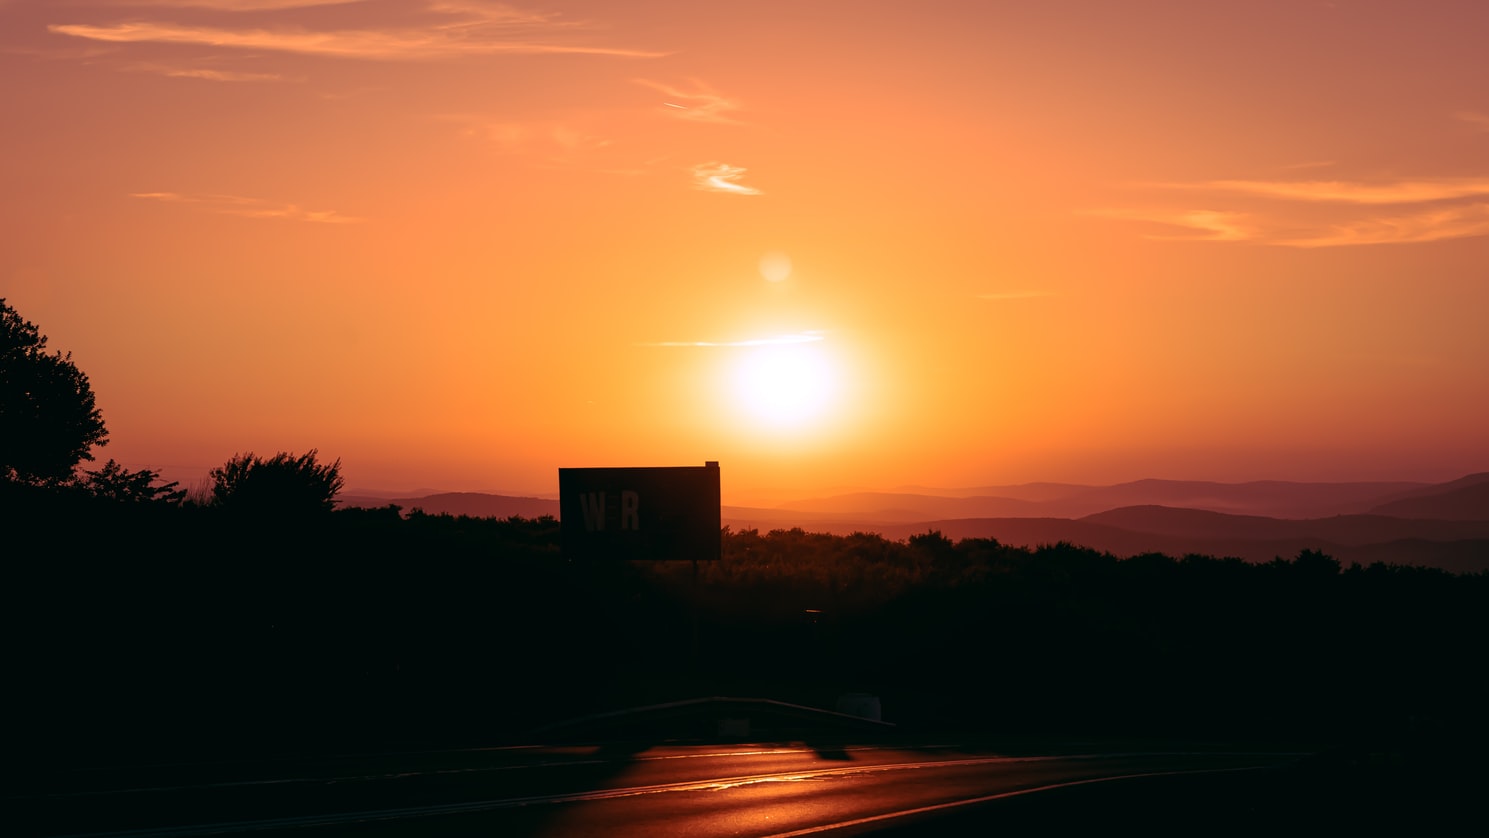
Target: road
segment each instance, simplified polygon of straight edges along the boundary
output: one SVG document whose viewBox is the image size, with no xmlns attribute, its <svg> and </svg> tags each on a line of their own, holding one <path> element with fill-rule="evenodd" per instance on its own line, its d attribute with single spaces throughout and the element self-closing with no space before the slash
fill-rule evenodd
<svg viewBox="0 0 1489 838">
<path fill-rule="evenodd" d="M 891 745 L 787 744 L 731 745 L 620 744 L 479 749 L 357 755 L 318 758 L 97 768 L 54 775 L 8 790 L 0 800 L 6 833 L 44 836 L 243 835 L 434 835 L 779 836 L 886 830 L 1006 800 L 1049 796 L 1073 789 L 1130 785 L 1165 779 L 1241 777 L 1295 760 L 1296 754 L 1219 749 L 1133 749 L 1074 745 L 1013 753 L 987 746 L 929 742 Z"/>
</svg>

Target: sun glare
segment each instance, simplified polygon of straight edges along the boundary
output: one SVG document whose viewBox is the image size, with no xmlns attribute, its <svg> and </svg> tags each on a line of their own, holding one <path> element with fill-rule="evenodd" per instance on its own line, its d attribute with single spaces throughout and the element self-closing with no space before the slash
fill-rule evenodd
<svg viewBox="0 0 1489 838">
<path fill-rule="evenodd" d="M 739 360 L 734 379 L 736 398 L 746 417 L 764 425 L 780 428 L 799 428 L 820 419 L 833 402 L 838 390 L 838 374 L 830 361 L 818 344 L 782 344 L 750 347 Z"/>
</svg>

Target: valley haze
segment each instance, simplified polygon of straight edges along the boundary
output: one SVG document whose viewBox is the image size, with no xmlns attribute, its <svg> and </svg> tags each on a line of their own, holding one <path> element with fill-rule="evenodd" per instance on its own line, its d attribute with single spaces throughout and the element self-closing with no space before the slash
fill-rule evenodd
<svg viewBox="0 0 1489 838">
<path fill-rule="evenodd" d="M 1347 565 L 1381 563 L 1435 567 L 1455 572 L 1489 571 L 1489 473 L 1476 473 L 1446 483 L 1257 481 L 1241 483 L 1148 479 L 1106 486 L 1042 483 L 955 490 L 924 489 L 896 492 L 854 492 L 790 500 L 771 506 L 723 505 L 722 522 L 735 531 L 797 529 L 841 535 L 870 531 L 898 541 L 933 529 L 952 539 L 991 538 L 1008 545 L 1029 547 L 1066 542 L 1124 557 L 1148 553 L 1234 557 L 1256 562 L 1292 557 L 1302 550 L 1321 551 Z M 441 492 L 404 496 L 352 488 L 339 499 L 343 507 L 398 506 L 404 511 L 497 518 L 559 516 L 556 497 L 514 496 L 476 492 Z"/>
</svg>

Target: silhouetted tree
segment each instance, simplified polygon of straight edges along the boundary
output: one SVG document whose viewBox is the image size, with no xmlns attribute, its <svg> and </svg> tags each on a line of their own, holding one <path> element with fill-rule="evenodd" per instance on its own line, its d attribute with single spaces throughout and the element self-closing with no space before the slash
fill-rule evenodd
<svg viewBox="0 0 1489 838">
<path fill-rule="evenodd" d="M 297 457 L 282 451 L 267 459 L 256 457 L 252 453 L 236 455 L 223 466 L 210 471 L 213 504 L 235 511 L 281 515 L 304 515 L 331 511 L 344 482 L 339 472 L 340 459 L 326 465 L 316 461 L 317 450 L 313 449 Z"/>
<path fill-rule="evenodd" d="M 35 484 L 53 484 L 69 479 L 80 461 L 93 459 L 89 448 L 107 443 L 107 432 L 86 375 L 71 360 L 71 353 L 46 351 L 47 337 L 0 298 L 0 478 Z"/>
<path fill-rule="evenodd" d="M 911 535 L 908 540 L 911 547 L 923 551 L 933 557 L 940 557 L 947 556 L 953 553 L 953 542 L 938 530 L 932 529 L 924 533 Z"/>
<path fill-rule="evenodd" d="M 1338 575 L 1341 568 L 1340 563 L 1332 557 L 1320 551 L 1311 549 L 1304 549 L 1299 552 L 1293 563 L 1296 572 L 1315 578 L 1326 578 Z"/>
<path fill-rule="evenodd" d="M 178 481 L 155 485 L 160 476 L 150 469 L 130 471 L 111 458 L 100 470 L 85 470 L 83 478 L 77 484 L 94 496 L 118 502 L 129 503 L 157 502 L 175 505 L 181 503 L 187 493 L 185 489 L 178 489 Z"/>
</svg>

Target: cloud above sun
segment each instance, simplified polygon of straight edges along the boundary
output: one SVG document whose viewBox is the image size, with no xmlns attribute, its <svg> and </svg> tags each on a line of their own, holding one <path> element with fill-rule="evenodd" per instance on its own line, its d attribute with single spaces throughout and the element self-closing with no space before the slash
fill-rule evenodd
<svg viewBox="0 0 1489 838">
<path fill-rule="evenodd" d="M 72 23 L 48 25 L 49 32 L 101 42 L 181 44 L 243 50 L 264 50 L 322 57 L 376 60 L 423 60 L 507 54 L 572 54 L 654 59 L 666 53 L 633 48 L 581 42 L 565 37 L 591 28 L 582 21 L 571 21 L 554 14 L 528 11 L 505 5 L 480 3 L 469 0 L 428 0 L 423 7 L 428 14 L 422 23 L 374 28 L 313 29 L 285 23 L 272 26 L 233 26 L 231 20 L 215 26 L 157 21 L 139 21 L 104 24 Z M 275 11 L 322 5 L 344 6 L 350 2 L 306 2 L 302 0 L 162 0 L 148 5 L 204 8 L 219 11 Z"/>
<path fill-rule="evenodd" d="M 694 186 L 698 190 L 738 195 L 757 195 L 764 194 L 759 189 L 740 183 L 748 169 L 717 162 L 710 162 L 694 166 L 692 172 Z"/>
<path fill-rule="evenodd" d="M 1489 177 L 1470 177 L 1381 180 L 1218 180 L 1140 185 L 1154 197 L 1148 206 L 1094 211 L 1088 214 L 1181 229 L 1186 232 L 1150 232 L 1144 237 L 1162 241 L 1247 242 L 1286 247 L 1311 248 L 1379 244 L 1410 244 L 1489 235 Z M 1165 195 L 1202 194 L 1207 207 L 1176 206 Z"/>
<path fill-rule="evenodd" d="M 748 347 L 789 345 L 822 342 L 825 338 L 825 332 L 815 330 L 790 334 L 725 341 L 671 341 L 644 343 L 638 345 L 657 347 Z"/>
<path fill-rule="evenodd" d="M 335 211 L 325 210 L 308 210 L 291 203 L 280 203 L 256 198 L 221 194 L 190 194 L 171 192 L 150 192 L 146 193 L 133 193 L 131 197 L 167 203 L 191 205 L 203 211 L 248 218 L 285 220 L 329 224 L 345 224 L 362 222 L 366 219 L 348 216 Z"/>
<path fill-rule="evenodd" d="M 161 67 L 143 69 L 173 78 L 186 78 L 220 82 L 268 82 L 285 81 L 285 76 L 272 73 L 259 73 L 219 70 L 207 68 L 177 68 Z"/>
<path fill-rule="evenodd" d="M 1199 209 L 1183 209 L 1173 210 L 1154 208 L 1150 209 L 1114 209 L 1090 211 L 1090 215 L 1133 221 L 1147 222 L 1164 227 L 1185 229 L 1185 233 L 1148 233 L 1145 238 L 1162 241 L 1253 241 L 1258 235 L 1257 229 L 1246 222 L 1246 215 L 1242 213 Z"/>
<path fill-rule="evenodd" d="M 1377 216 L 1334 225 L 1316 235 L 1276 243 L 1302 248 L 1391 243 L 1420 243 L 1489 235 L 1489 202 L 1417 210 L 1395 215 Z"/>
<path fill-rule="evenodd" d="M 688 121 L 724 124 L 739 124 L 735 120 L 726 115 L 742 108 L 739 102 L 724 96 L 701 82 L 694 80 L 689 90 L 645 79 L 635 79 L 636 83 L 654 89 L 666 97 L 662 104 L 669 116 Z"/>
<path fill-rule="evenodd" d="M 108 5 L 120 6 L 145 7 L 198 8 L 232 12 L 271 11 L 319 6 L 342 5 L 364 2 L 364 0 L 116 0 Z"/>
<path fill-rule="evenodd" d="M 1162 184 L 1166 188 L 1239 193 L 1288 200 L 1376 205 L 1426 202 L 1489 195 L 1489 178 L 1448 178 L 1369 183 L 1342 181 L 1289 181 L 1221 180 L 1189 184 Z"/>
<path fill-rule="evenodd" d="M 1454 118 L 1467 124 L 1477 130 L 1483 132 L 1489 132 L 1489 114 L 1475 111 L 1461 111 L 1454 114 Z"/>
</svg>

